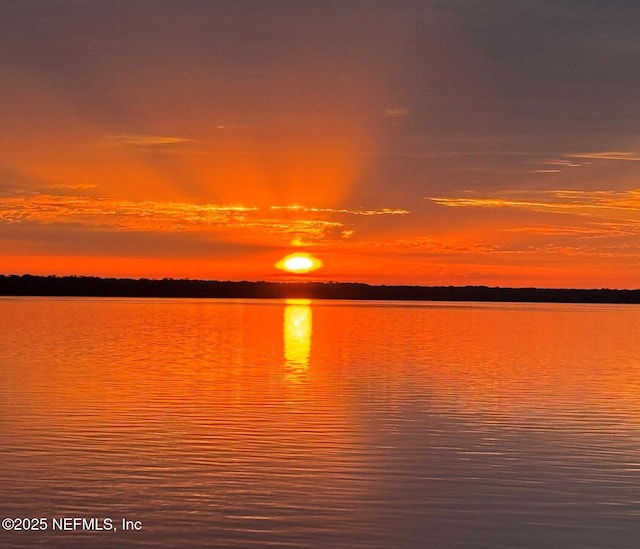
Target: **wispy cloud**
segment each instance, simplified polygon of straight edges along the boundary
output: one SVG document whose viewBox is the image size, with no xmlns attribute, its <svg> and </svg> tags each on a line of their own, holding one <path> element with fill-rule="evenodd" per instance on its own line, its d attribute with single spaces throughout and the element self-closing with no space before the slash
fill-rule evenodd
<svg viewBox="0 0 640 549">
<path fill-rule="evenodd" d="M 81 223 L 91 226 L 110 226 L 123 229 L 143 229 L 154 228 L 158 230 L 175 230 L 188 226 L 213 225 L 226 222 L 234 218 L 240 218 L 248 212 L 254 211 L 258 208 L 233 205 L 196 205 L 166 202 L 138 202 L 81 196 L 72 196 L 41 194 L 28 195 L 0 198 L 0 221 L 10 223 L 26 221 L 41 223 Z"/>
<path fill-rule="evenodd" d="M 352 238 L 355 229 L 332 217 L 348 214 L 364 216 L 406 214 L 405 210 L 384 209 L 376 210 L 353 210 L 309 207 L 303 206 L 277 206 L 266 208 L 240 204 L 194 204 L 175 202 L 143 201 L 139 202 L 87 196 L 72 196 L 64 194 L 50 194 L 35 193 L 0 197 L 0 223 L 11 224 L 27 223 L 45 225 L 73 225 L 88 230 L 141 231 L 161 233 L 208 232 L 231 234 L 243 240 L 269 235 L 275 235 L 291 241 L 310 243 L 326 240 L 342 240 Z M 281 214 L 285 211 L 289 213 L 285 218 Z"/>
<path fill-rule="evenodd" d="M 555 231 L 553 227 L 524 227 L 522 232 L 528 232 L 540 236 L 556 238 L 499 242 L 493 242 L 488 238 L 483 241 L 468 239 L 429 237 L 422 236 L 378 242 L 360 242 L 360 249 L 374 249 L 395 254 L 437 258 L 446 258 L 447 262 L 467 262 L 471 260 L 486 261 L 490 256 L 496 261 L 503 261 L 508 257 L 569 257 L 607 258 L 616 257 L 630 259 L 637 259 L 637 241 L 640 231 L 636 230 L 627 234 L 619 234 L 614 226 L 609 232 L 583 231 L 578 227 Z M 610 237 L 612 236 L 632 236 L 636 238 L 608 242 L 606 246 L 595 240 L 596 237 Z M 576 234 L 584 239 L 575 239 Z"/>
<path fill-rule="evenodd" d="M 544 163 L 553 166 L 557 166 L 562 168 L 575 167 L 580 167 L 591 163 L 587 162 L 588 163 L 577 163 L 577 162 L 564 159 L 553 159 L 555 160 L 550 160 Z"/>
<path fill-rule="evenodd" d="M 587 215 L 596 215 L 611 214 L 613 210 L 627 212 L 632 215 L 640 211 L 640 189 L 621 191 L 599 190 L 592 191 L 578 190 L 524 191 L 504 191 L 494 196 L 475 197 L 471 196 L 441 197 L 426 197 L 431 201 L 437 204 L 450 207 L 519 208 L 537 211 L 546 211 Z"/>
<path fill-rule="evenodd" d="M 618 222 L 614 223 L 596 222 L 583 226 L 559 226 L 529 225 L 525 226 L 509 227 L 501 229 L 506 232 L 521 233 L 544 236 L 559 237 L 600 238 L 632 236 L 633 235 L 640 235 L 640 224 Z"/>
<path fill-rule="evenodd" d="M 298 204 L 290 204 L 292 205 L 278 206 L 271 206 L 272 211 L 283 210 L 295 212 L 323 213 L 336 214 L 344 214 L 364 216 L 391 215 L 405 215 L 411 213 L 407 210 L 403 209 L 384 208 L 369 210 L 355 209 L 357 210 L 343 209 L 321 208 L 303 206 Z"/>
<path fill-rule="evenodd" d="M 99 186 L 95 184 L 72 184 L 74 185 L 68 184 L 70 185 L 56 185 L 48 187 L 49 190 L 61 190 L 59 189 L 68 190 L 85 190 L 94 189 Z"/>
<path fill-rule="evenodd" d="M 42 187 L 41 191 L 48 194 L 59 196 L 84 194 L 82 195 L 93 194 L 94 191 L 99 188 L 99 185 L 91 184 L 62 184 L 60 185 L 53 185 Z M 18 192 L 18 195 L 22 195 L 24 192 Z"/>
<path fill-rule="evenodd" d="M 640 161 L 640 153 L 629 151 L 605 151 L 601 152 L 584 152 L 572 153 L 564 155 L 569 158 L 580 158 L 598 160 L 611 160 L 634 161 Z"/>
<path fill-rule="evenodd" d="M 392 250 L 397 253 L 411 253 L 441 255 L 480 255 L 500 251 L 501 247 L 495 244 L 489 243 L 466 241 L 444 238 L 434 238 L 426 236 L 415 236 L 408 238 L 404 238 L 362 243 L 363 247 Z"/>
<path fill-rule="evenodd" d="M 640 233 L 640 188 L 622 191 L 599 190 L 595 191 L 578 190 L 518 191 L 503 191 L 493 196 L 467 196 L 429 198 L 431 201 L 442 206 L 457 208 L 500 208 L 544 213 L 561 214 L 554 218 L 545 217 L 542 223 L 536 222 L 537 218 L 517 216 L 506 221 L 492 239 L 499 243 L 505 240 L 499 234 L 513 233 L 520 234 L 516 248 L 509 244 L 504 251 L 515 253 L 561 253 L 565 255 L 585 255 L 607 257 L 620 253 L 628 254 L 632 248 L 638 249 Z"/>
<path fill-rule="evenodd" d="M 173 146 L 193 142 L 193 140 L 182 137 L 159 135 L 131 134 L 120 134 L 108 136 L 108 138 L 112 141 L 122 145 L 134 147 L 162 147 Z"/>
</svg>

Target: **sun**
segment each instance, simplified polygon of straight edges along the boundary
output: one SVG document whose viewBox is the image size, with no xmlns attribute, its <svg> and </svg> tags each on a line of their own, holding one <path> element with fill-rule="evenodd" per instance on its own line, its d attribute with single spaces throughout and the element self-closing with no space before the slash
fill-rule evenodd
<svg viewBox="0 0 640 549">
<path fill-rule="evenodd" d="M 322 267 L 322 261 L 306 253 L 296 253 L 288 255 L 275 264 L 276 268 L 295 274 L 302 274 L 310 272 Z"/>
</svg>

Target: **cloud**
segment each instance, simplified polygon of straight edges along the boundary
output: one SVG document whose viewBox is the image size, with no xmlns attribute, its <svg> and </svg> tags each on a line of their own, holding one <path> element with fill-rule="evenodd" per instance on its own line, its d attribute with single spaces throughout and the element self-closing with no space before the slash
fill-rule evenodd
<svg viewBox="0 0 640 549">
<path fill-rule="evenodd" d="M 194 142 L 190 139 L 181 137 L 157 135 L 133 134 L 120 134 L 108 136 L 109 139 L 121 145 L 141 148 L 174 146 Z"/>
<path fill-rule="evenodd" d="M 549 190 L 545 191 L 503 191 L 495 196 L 476 197 L 472 196 L 429 198 L 433 202 L 444 207 L 463 208 L 498 208 L 557 214 L 567 216 L 551 218 L 547 216 L 543 223 L 536 223 L 540 218 L 523 217 L 519 214 L 505 223 L 494 237 L 497 242 L 505 241 L 498 234 L 514 233 L 519 234 L 518 241 L 518 254 L 536 250 L 544 254 L 555 252 L 567 255 L 589 255 L 602 257 L 615 255 L 614 249 L 628 250 L 639 245 L 640 229 L 640 188 L 622 191 Z M 562 221 L 570 219 L 570 223 Z"/>
<path fill-rule="evenodd" d="M 270 236 L 283 240 L 311 243 L 329 240 L 345 240 L 353 237 L 354 229 L 330 217 L 335 215 L 350 214 L 361 216 L 402 215 L 409 212 L 384 208 L 379 210 L 349 210 L 296 206 L 276 206 L 269 208 L 259 208 L 253 205 L 195 204 L 175 202 L 143 201 L 139 202 L 88 196 L 72 196 L 65 194 L 33 193 L 0 197 L 0 224 L 13 225 L 21 224 L 81 228 L 87 231 L 142 232 L 159 234 L 176 233 L 208 233 L 223 234 L 235 241 L 262 241 Z M 285 211 L 289 214 L 284 218 L 280 214 Z"/>
<path fill-rule="evenodd" d="M 370 210 L 355 210 L 343 209 L 321 208 L 309 207 L 296 204 L 290 204 L 292 205 L 278 206 L 271 206 L 272 211 L 283 210 L 297 212 L 322 213 L 339 214 L 344 214 L 364 216 L 391 215 L 405 215 L 411 213 L 407 210 L 401 209 L 385 208 Z"/>
<path fill-rule="evenodd" d="M 563 159 L 555 159 L 546 162 L 547 165 L 562 167 L 579 167 L 590 164 L 589 162 L 585 163 L 579 163 Z"/>
<path fill-rule="evenodd" d="M 584 238 L 601 238 L 631 236 L 640 234 L 640 224 L 626 223 L 610 223 L 600 222 L 598 223 L 593 223 L 583 226 L 553 226 L 537 225 L 510 227 L 501 229 L 506 232 L 523 233 L 535 235 L 555 237 L 555 236 L 562 237 L 566 236 Z"/>
<path fill-rule="evenodd" d="M 564 155 L 570 158 L 579 158 L 599 160 L 611 160 L 634 161 L 640 161 L 640 154 L 636 152 L 626 151 L 607 151 L 603 152 L 594 152 L 572 153 Z"/>
<path fill-rule="evenodd" d="M 443 238 L 434 238 L 426 236 L 413 236 L 415 237 L 361 243 L 363 248 L 367 248 L 386 249 L 398 253 L 412 253 L 436 255 L 480 255 L 500 251 L 501 247 L 495 244 Z"/>
<path fill-rule="evenodd" d="M 496 261 L 503 261 L 507 258 L 530 257 L 545 257 L 554 259 L 570 257 L 637 259 L 639 229 L 622 234 L 615 227 L 605 228 L 601 231 L 571 227 L 562 228 L 538 226 L 513 228 L 514 231 L 530 233 L 546 238 L 542 239 L 494 242 L 488 239 L 484 241 L 465 239 L 421 236 L 377 242 L 360 242 L 358 249 L 365 251 L 375 249 L 379 251 L 405 256 L 437 258 L 445 258 L 448 263 L 475 261 L 488 261 L 490 256 Z M 619 237 L 636 237 L 631 239 L 609 241 L 605 247 L 594 238 Z M 576 235 L 585 239 L 576 240 Z"/>
<path fill-rule="evenodd" d="M 69 190 L 84 190 L 93 189 L 99 186 L 95 184 L 75 184 L 73 185 L 66 185 L 52 186 L 47 188 L 50 190 L 56 190 L 60 189 Z"/>
<path fill-rule="evenodd" d="M 49 193 L 56 195 L 76 195 L 80 192 L 87 192 L 92 191 L 100 187 L 99 185 L 93 184 L 69 184 L 65 185 L 52 185 L 43 187 L 42 189 L 44 192 Z"/>
<path fill-rule="evenodd" d="M 609 215 L 616 211 L 618 216 L 621 211 L 633 215 L 640 210 L 640 188 L 623 191 L 597 190 L 593 191 L 577 190 L 523 191 L 504 191 L 497 196 L 489 197 L 427 197 L 427 199 L 437 204 L 449 207 L 467 207 L 518 208 L 536 211 L 548 211 L 560 213 L 570 213 L 584 215 Z"/>
<path fill-rule="evenodd" d="M 82 196 L 73 196 L 42 194 L 26 195 L 0 198 L 0 221 L 7 223 L 26 221 L 36 222 L 44 224 L 77 222 L 92 226 L 111 226 L 123 229 L 136 229 L 177 230 L 181 227 L 213 225 L 226 222 L 234 218 L 238 219 L 248 212 L 258 208 L 238 205 L 194 205 L 181 203 L 159 202 L 138 202 Z"/>
</svg>

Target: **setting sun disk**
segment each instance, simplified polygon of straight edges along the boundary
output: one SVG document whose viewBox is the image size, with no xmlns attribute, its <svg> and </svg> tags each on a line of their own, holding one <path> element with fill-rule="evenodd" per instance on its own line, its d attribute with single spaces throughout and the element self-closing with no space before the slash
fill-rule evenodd
<svg viewBox="0 0 640 549">
<path fill-rule="evenodd" d="M 313 271 L 321 267 L 323 262 L 307 253 L 294 253 L 285 257 L 275 264 L 276 268 L 289 272 L 297 274 L 301 274 Z"/>
</svg>

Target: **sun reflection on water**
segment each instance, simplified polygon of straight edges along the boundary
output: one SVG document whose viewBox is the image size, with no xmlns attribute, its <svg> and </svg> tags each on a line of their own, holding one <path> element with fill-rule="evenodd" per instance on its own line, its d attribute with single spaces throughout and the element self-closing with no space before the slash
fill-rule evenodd
<svg viewBox="0 0 640 549">
<path fill-rule="evenodd" d="M 308 368 L 311 344 L 312 326 L 312 313 L 310 305 L 310 300 L 302 299 L 288 299 L 286 303 L 284 314 L 284 347 L 285 365 L 288 378 L 299 380 L 306 372 Z"/>
</svg>

